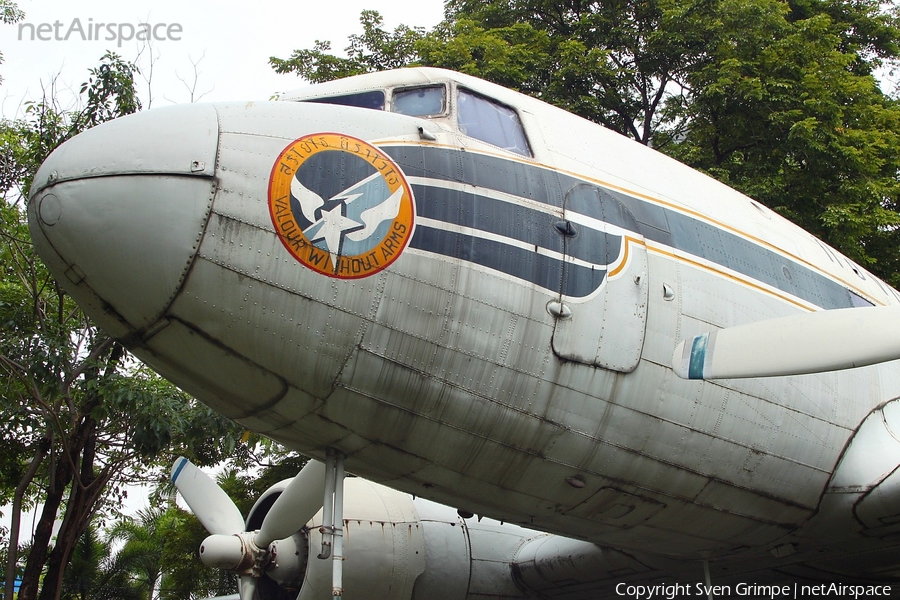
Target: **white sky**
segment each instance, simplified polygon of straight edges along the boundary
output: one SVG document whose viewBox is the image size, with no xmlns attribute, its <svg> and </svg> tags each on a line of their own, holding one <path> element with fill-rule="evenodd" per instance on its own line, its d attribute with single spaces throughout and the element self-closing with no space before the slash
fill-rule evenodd
<svg viewBox="0 0 900 600">
<path fill-rule="evenodd" d="M 190 93 L 179 77 L 193 83 L 195 62 L 199 60 L 197 94 L 207 92 L 200 101 L 265 100 L 278 93 L 306 85 L 295 75 L 277 75 L 268 64 L 269 57 L 288 58 L 294 49 L 311 48 L 316 40 L 331 40 L 333 52 L 343 52 L 350 34 L 360 33 L 359 16 L 362 9 L 377 9 L 385 19 L 385 27 L 391 31 L 400 24 L 430 28 L 442 20 L 443 0 L 342 0 L 260 4 L 249 10 L 247 1 L 165 0 L 113 3 L 103 0 L 17 0 L 25 15 L 23 22 L 33 25 L 61 23 L 55 30 L 46 29 L 45 38 L 65 37 L 77 18 L 87 36 L 88 24 L 108 23 L 121 24 L 137 26 L 141 22 L 181 26 L 180 40 L 153 41 L 152 50 L 156 58 L 151 81 L 153 106 L 190 102 Z M 106 41 L 110 31 L 103 27 L 99 32 L 100 40 L 84 40 L 75 28 L 67 40 L 31 40 L 31 28 L 23 27 L 20 35 L 20 25 L 0 24 L 0 51 L 4 55 L 0 70 L 0 114 L 7 118 L 19 116 L 22 102 L 41 98 L 41 81 L 45 85 L 58 74 L 57 88 L 75 91 L 88 79 L 87 69 L 96 66 L 107 49 L 117 51 L 125 60 L 136 60 L 142 44 L 132 39 L 116 48 L 117 41 Z M 149 99 L 147 85 L 141 78 L 140 92 L 145 108 Z M 149 52 L 145 50 L 139 64 L 147 72 Z M 165 28 L 156 30 L 164 37 Z"/>
</svg>

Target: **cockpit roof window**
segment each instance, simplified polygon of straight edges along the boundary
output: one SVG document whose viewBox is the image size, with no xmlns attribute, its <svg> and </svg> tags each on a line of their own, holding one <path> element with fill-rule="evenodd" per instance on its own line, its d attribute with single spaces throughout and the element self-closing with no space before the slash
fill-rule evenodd
<svg viewBox="0 0 900 600">
<path fill-rule="evenodd" d="M 459 89 L 458 98 L 458 122 L 460 131 L 464 134 L 499 147 L 526 156 L 531 156 L 531 152 L 520 120 L 517 113 L 510 107 L 464 89 Z"/>
<path fill-rule="evenodd" d="M 385 102 L 385 95 L 383 91 L 379 90 L 375 90 L 335 96 L 309 99 L 303 101 L 310 102 L 332 104 L 344 106 L 349 106 L 379 110 L 384 110 Z"/>
<path fill-rule="evenodd" d="M 438 116 L 444 113 L 446 109 L 446 89 L 444 85 L 420 87 L 395 90 L 392 96 L 391 106 L 393 112 L 416 117 Z"/>
</svg>

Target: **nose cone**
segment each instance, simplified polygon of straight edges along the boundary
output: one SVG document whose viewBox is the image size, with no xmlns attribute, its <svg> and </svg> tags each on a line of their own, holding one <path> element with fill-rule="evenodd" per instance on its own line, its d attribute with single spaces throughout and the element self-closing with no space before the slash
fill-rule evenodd
<svg viewBox="0 0 900 600">
<path fill-rule="evenodd" d="M 199 245 L 216 189 L 214 179 L 218 135 L 217 112 L 211 104 L 165 107 L 117 119 L 87 131 L 64 143 L 47 158 L 34 178 L 29 207 L 29 224 L 35 247 L 59 282 L 98 324 L 114 336 L 122 339 L 155 323 L 178 292 Z"/>
</svg>

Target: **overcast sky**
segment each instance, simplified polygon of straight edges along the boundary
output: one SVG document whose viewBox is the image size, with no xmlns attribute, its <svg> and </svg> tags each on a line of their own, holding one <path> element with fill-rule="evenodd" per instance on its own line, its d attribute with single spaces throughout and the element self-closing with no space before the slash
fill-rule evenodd
<svg viewBox="0 0 900 600">
<path fill-rule="evenodd" d="M 141 50 L 139 41 L 124 39 L 143 22 L 151 24 L 158 39 L 153 41 L 152 106 L 190 102 L 190 93 L 179 77 L 194 84 L 194 62 L 199 63 L 195 97 L 204 94 L 201 101 L 246 100 L 266 100 L 276 93 L 305 85 L 296 75 L 276 75 L 267 62 L 270 56 L 288 58 L 294 49 L 311 48 L 316 40 L 330 40 L 334 51 L 342 51 L 350 34 L 360 33 L 359 16 L 363 9 L 379 10 L 389 31 L 401 24 L 431 28 L 443 18 L 443 0 L 342 0 L 267 4 L 250 10 L 246 1 L 169 0 L 111 3 L 104 0 L 18 0 L 26 16 L 19 25 L 0 24 L 0 51 L 4 55 L 0 70 L 0 109 L 3 117 L 17 117 L 23 100 L 40 99 L 44 87 L 56 76 L 59 89 L 76 91 L 107 49 L 114 50 L 127 60 L 135 60 Z M 144 47 L 140 61 L 146 75 L 149 71 L 149 51 Z M 148 84 L 140 78 L 140 93 L 146 106 L 148 99 Z"/>
</svg>

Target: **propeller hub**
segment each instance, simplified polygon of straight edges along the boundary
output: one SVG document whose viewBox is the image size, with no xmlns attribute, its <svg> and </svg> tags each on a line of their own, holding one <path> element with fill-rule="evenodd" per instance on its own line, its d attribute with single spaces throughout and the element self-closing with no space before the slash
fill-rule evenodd
<svg viewBox="0 0 900 600">
<path fill-rule="evenodd" d="M 182 456 L 173 465 L 171 479 L 191 509 L 211 534 L 200 546 L 200 558 L 205 565 L 233 571 L 240 575 L 240 600 L 251 600 L 255 597 L 259 579 L 271 568 L 276 581 L 294 586 L 298 585 L 297 574 L 301 577 L 305 567 L 307 540 L 301 535 L 296 535 L 323 505 L 325 465 L 313 459 L 282 489 L 264 517 L 259 530 L 250 532 L 243 531 L 245 524 L 238 508 L 216 482 Z M 281 564 L 274 562 L 278 552 L 279 543 L 286 544 Z"/>
<path fill-rule="evenodd" d="M 259 576 L 260 565 L 266 558 L 267 551 L 259 548 L 252 542 L 255 534 L 251 532 L 231 535 L 214 534 L 209 536 L 202 542 L 199 552 L 201 561 L 207 566 L 235 571 L 239 574 Z"/>
</svg>

